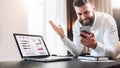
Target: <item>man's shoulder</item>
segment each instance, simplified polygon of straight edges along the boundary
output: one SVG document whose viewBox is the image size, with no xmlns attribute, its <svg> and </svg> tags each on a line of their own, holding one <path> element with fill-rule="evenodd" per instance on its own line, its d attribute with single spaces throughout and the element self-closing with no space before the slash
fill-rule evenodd
<svg viewBox="0 0 120 68">
<path fill-rule="evenodd" d="M 72 29 L 74 30 L 72 31 L 76 30 L 80 31 L 78 30 L 82 25 L 77 18 L 74 24 Z"/>
<path fill-rule="evenodd" d="M 113 18 L 112 15 L 109 14 L 104 12 L 95 12 L 95 13 L 97 17 L 98 18 L 102 19 L 100 18 L 104 19 L 102 18 L 106 19 Z"/>
<path fill-rule="evenodd" d="M 77 18 L 74 24 L 74 26 L 78 25 L 76 26 L 82 26 L 82 25 L 79 21 Z"/>
<path fill-rule="evenodd" d="M 112 15 L 109 14 L 104 12 L 96 12 L 97 14 L 96 13 L 97 19 L 97 23 L 98 21 L 104 24 L 105 25 L 106 24 L 107 25 L 114 24 L 112 23 L 116 21 L 115 20 Z M 106 23 L 106 21 L 107 21 L 107 22 Z"/>
</svg>

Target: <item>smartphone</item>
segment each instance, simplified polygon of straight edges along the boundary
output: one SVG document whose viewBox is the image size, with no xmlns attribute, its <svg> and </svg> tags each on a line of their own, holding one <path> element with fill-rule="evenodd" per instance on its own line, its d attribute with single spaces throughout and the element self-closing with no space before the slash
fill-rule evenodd
<svg viewBox="0 0 120 68">
<path fill-rule="evenodd" d="M 90 26 L 84 26 L 80 28 L 80 32 L 84 32 L 88 34 L 90 34 Z M 83 37 L 85 36 L 81 35 L 79 35 Z"/>
</svg>

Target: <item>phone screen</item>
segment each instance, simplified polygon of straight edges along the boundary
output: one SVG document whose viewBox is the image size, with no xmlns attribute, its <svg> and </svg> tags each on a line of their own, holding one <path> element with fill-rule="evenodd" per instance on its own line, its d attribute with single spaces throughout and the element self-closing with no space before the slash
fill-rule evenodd
<svg viewBox="0 0 120 68">
<path fill-rule="evenodd" d="M 80 28 L 80 32 L 84 32 L 88 34 L 90 34 L 90 26 L 84 26 Z M 79 35 L 83 37 L 85 36 L 81 35 Z"/>
</svg>

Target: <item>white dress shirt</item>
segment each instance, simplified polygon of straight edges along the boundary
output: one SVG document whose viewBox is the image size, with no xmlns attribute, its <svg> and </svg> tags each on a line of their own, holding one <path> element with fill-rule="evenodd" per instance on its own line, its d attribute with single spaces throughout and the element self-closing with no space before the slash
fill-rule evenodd
<svg viewBox="0 0 120 68">
<path fill-rule="evenodd" d="M 90 29 L 91 32 L 94 33 L 96 41 L 97 41 L 97 45 L 95 49 L 90 48 L 90 54 L 94 56 L 107 56 L 115 58 L 119 58 L 120 57 L 119 52 L 120 54 L 120 47 L 119 43 L 118 32 L 117 28 L 116 23 L 113 17 L 105 13 L 95 12 L 95 19 L 93 24 Z M 80 39 L 80 27 L 82 27 L 81 23 L 77 20 L 76 21 L 74 25 L 73 32 L 73 42 L 65 36 L 63 40 L 63 41 L 66 45 L 64 46 L 67 47 L 70 52 L 75 56 L 81 55 L 80 54 L 83 50 L 83 49 L 85 46 L 81 44 Z"/>
</svg>

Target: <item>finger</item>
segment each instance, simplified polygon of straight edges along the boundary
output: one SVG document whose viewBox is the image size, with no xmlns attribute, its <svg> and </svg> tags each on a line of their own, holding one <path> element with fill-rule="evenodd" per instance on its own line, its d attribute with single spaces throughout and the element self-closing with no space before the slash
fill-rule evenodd
<svg viewBox="0 0 120 68">
<path fill-rule="evenodd" d="M 87 39 L 82 37 L 81 40 L 81 42 L 86 42 L 87 40 Z"/>
<path fill-rule="evenodd" d="M 58 28 L 63 29 L 61 25 L 58 26 L 60 27 Z"/>
<path fill-rule="evenodd" d="M 89 39 L 83 38 L 82 37 L 82 41 L 87 42 L 88 40 Z"/>
<path fill-rule="evenodd" d="M 81 41 L 81 43 L 85 46 L 87 46 L 87 43 L 85 41 Z"/>
<path fill-rule="evenodd" d="M 89 34 L 88 34 L 84 32 L 80 32 L 80 36 L 81 35 L 88 39 L 90 38 Z"/>
<path fill-rule="evenodd" d="M 91 31 L 90 36 L 94 37 L 94 32 L 93 34 Z"/>
<path fill-rule="evenodd" d="M 53 29 L 57 31 L 58 29 L 58 27 L 50 20 L 49 22 Z"/>
<path fill-rule="evenodd" d="M 58 27 L 50 20 L 49 22 L 52 27 L 54 28 Z"/>
</svg>

